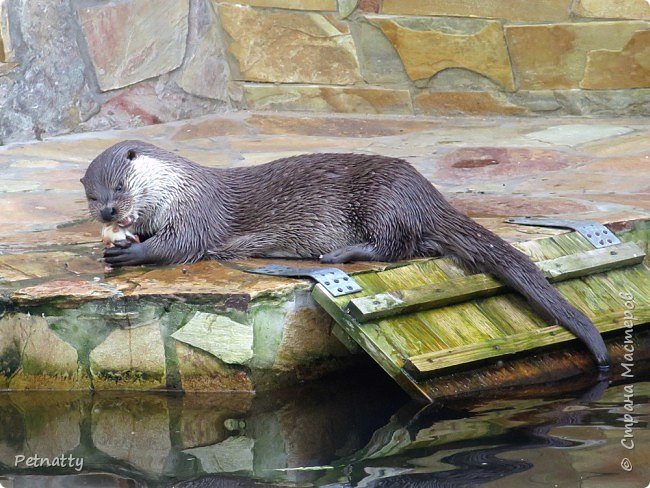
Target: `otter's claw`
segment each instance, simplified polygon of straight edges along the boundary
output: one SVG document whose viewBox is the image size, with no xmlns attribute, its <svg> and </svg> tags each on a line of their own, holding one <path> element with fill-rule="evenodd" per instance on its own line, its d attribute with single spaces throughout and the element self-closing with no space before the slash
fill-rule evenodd
<svg viewBox="0 0 650 488">
<path fill-rule="evenodd" d="M 143 244 L 137 243 L 130 243 L 129 247 L 114 247 L 105 249 L 104 254 L 104 261 L 109 265 L 113 267 L 142 265 L 146 263 L 146 253 Z"/>
<path fill-rule="evenodd" d="M 117 247 L 124 249 L 130 247 L 132 243 L 133 242 L 127 239 L 121 239 L 113 242 L 113 244 L 116 248 Z"/>
</svg>

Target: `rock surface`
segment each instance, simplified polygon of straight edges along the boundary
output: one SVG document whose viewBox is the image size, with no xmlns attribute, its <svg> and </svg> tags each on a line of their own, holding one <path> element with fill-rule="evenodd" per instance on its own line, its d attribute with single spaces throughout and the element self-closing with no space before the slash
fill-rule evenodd
<svg viewBox="0 0 650 488">
<path fill-rule="evenodd" d="M 231 77 L 230 69 L 226 60 L 224 39 L 219 29 L 219 20 L 216 14 L 214 4 L 207 0 L 200 0 L 191 4 L 191 20 L 194 25 L 190 32 L 188 40 L 188 52 L 179 76 L 178 84 L 185 92 L 202 97 L 224 101 L 229 101 L 229 84 Z"/>
<path fill-rule="evenodd" d="M 119 389 L 132 388 L 142 389 L 157 388 L 164 388 L 166 378 L 165 353 L 158 323 L 131 329 L 116 329 L 98 346 L 90 353 L 90 366 L 93 377 L 93 382 L 96 388 L 108 389 L 112 386 Z"/>
<path fill-rule="evenodd" d="M 408 74 L 412 80 L 419 80 L 431 77 L 444 69 L 461 67 L 484 75 L 506 89 L 514 90 L 514 83 L 508 53 L 502 28 L 500 22 L 465 19 L 423 18 L 403 18 L 367 17 L 382 30 L 398 52 Z"/>
<path fill-rule="evenodd" d="M 573 23 L 549 25 L 513 25 L 505 27 L 508 46 L 516 76 L 522 89 L 557 89 L 578 88 L 585 75 L 587 59 L 591 52 L 600 50 L 615 51 L 622 51 L 637 31 L 647 30 L 650 24 L 643 22 L 624 21 L 624 22 Z M 617 88 L 615 85 L 608 88 Z"/>
<path fill-rule="evenodd" d="M 240 369 L 230 368 L 213 355 L 198 348 L 177 341 L 175 348 L 176 356 L 178 361 L 181 384 L 183 391 L 231 391 L 250 392 L 254 390 L 250 375 Z"/>
<path fill-rule="evenodd" d="M 289 13 L 278 11 L 259 10 L 239 5 L 220 4 L 219 11 L 223 27 L 232 40 L 228 48 L 237 69 L 236 78 L 241 80 L 271 82 L 301 83 L 348 84 L 362 81 L 352 39 L 347 25 L 339 21 L 335 17 L 313 13 Z"/>
<path fill-rule="evenodd" d="M 254 440 L 245 436 L 230 437 L 219 443 L 208 446 L 189 449 L 182 452 L 198 458 L 204 471 L 210 473 L 253 472 L 254 466 Z"/>
<path fill-rule="evenodd" d="M 44 388 L 61 389 L 87 388 L 90 384 L 78 361 L 78 354 L 74 347 L 64 341 L 53 332 L 44 318 L 20 314 L 15 314 L 0 318 L 0 365 L 0 384 L 15 390 Z M 16 362 L 12 362 L 12 357 Z"/>
<path fill-rule="evenodd" d="M 525 108 L 513 104 L 501 96 L 486 92 L 458 91 L 430 91 L 420 93 L 414 97 L 414 105 L 416 113 L 427 114 L 458 115 L 462 114 L 475 115 L 516 115 L 525 112 Z"/>
<path fill-rule="evenodd" d="M 0 69 L 4 63 L 10 63 L 14 57 L 13 49 L 9 27 L 8 8 L 8 0 L 0 0 Z"/>
<path fill-rule="evenodd" d="M 213 0 L 221 3 L 242 4 L 257 7 L 280 8 L 284 9 L 305 10 L 328 11 L 333 11 L 337 10 L 337 0 Z"/>
<path fill-rule="evenodd" d="M 240 323 L 220 315 L 197 312 L 182 328 L 171 335 L 174 339 L 191 345 L 204 351 L 208 352 L 226 363 L 244 365 L 253 357 L 253 328 L 249 325 Z"/>
<path fill-rule="evenodd" d="M 559 21 L 568 20 L 572 1 L 568 0 L 553 0 L 541 2 L 531 2 L 527 0 L 464 0 L 451 2 L 446 0 L 383 0 L 382 13 L 394 14 L 475 17 L 504 19 L 514 21 Z"/>
<path fill-rule="evenodd" d="M 40 138 L 44 135 L 50 135 L 72 131 L 84 120 L 98 110 L 98 104 L 92 95 L 92 82 L 89 78 L 77 41 L 76 22 L 69 9 L 68 3 L 59 1 L 33 2 L 25 0 L 5 1 L 3 5 L 5 14 L 2 28 L 3 42 L 7 39 L 5 26 L 9 25 L 10 31 L 18 35 L 11 39 L 11 50 L 9 55 L 16 64 L 9 72 L 0 77 L 0 144 L 11 140 Z"/>
<path fill-rule="evenodd" d="M 248 107 L 255 110 L 297 110 L 319 112 L 357 113 L 365 114 L 374 113 L 412 114 L 413 109 L 409 90 L 394 90 L 377 87 L 344 87 L 295 85 L 246 84 L 244 88 L 245 97 Z"/>
<path fill-rule="evenodd" d="M 409 80 L 408 76 L 405 71 L 404 66 L 394 47 L 390 41 L 378 27 L 367 22 L 363 22 L 357 27 L 356 40 L 356 46 L 362 73 L 365 81 L 372 84 L 390 84 L 399 83 L 403 84 Z"/>
<path fill-rule="evenodd" d="M 573 10 L 577 15 L 585 17 L 612 19 L 639 19 L 650 20 L 650 4 L 645 0 L 625 0 L 618 2 L 611 2 L 607 0 L 576 0 Z"/>
<path fill-rule="evenodd" d="M 338 0 L 338 10 L 341 18 L 346 18 L 352 14 L 356 8 L 359 0 Z"/>
<path fill-rule="evenodd" d="M 647 86 L 650 79 L 650 30 L 635 32 L 628 43 L 619 51 L 615 51 L 604 49 L 588 52 L 584 77 L 580 84 L 581 88 L 592 89 L 633 88 L 642 88 Z"/>
<path fill-rule="evenodd" d="M 185 50 L 188 25 L 189 0 L 134 0 L 126 3 L 111 2 L 90 7 L 80 7 L 77 11 L 98 82 L 102 92 L 130 85 L 137 82 L 166 73 L 180 66 Z"/>
<path fill-rule="evenodd" d="M 38 3 L 21 0 L 0 0 L 0 143 L 36 139 L 69 132 L 121 129 L 157 124 L 233 109 L 316 111 L 375 114 L 486 115 L 540 114 L 605 116 L 650 114 L 647 38 L 650 4 L 645 0 L 551 0 L 543 2 L 488 0 L 383 0 L 85 0 L 81 1 L 45 0 Z M 32 187 L 5 183 L 3 187 L 15 193 Z"/>
<path fill-rule="evenodd" d="M 158 397 L 150 396 L 145 399 L 135 397 L 121 396 L 119 394 L 113 397 L 99 399 L 92 410 L 92 419 L 91 426 L 93 443 L 98 450 L 112 457 L 120 459 L 149 473 L 161 473 L 165 470 L 166 462 L 171 450 L 169 409 L 164 399 Z"/>
</svg>

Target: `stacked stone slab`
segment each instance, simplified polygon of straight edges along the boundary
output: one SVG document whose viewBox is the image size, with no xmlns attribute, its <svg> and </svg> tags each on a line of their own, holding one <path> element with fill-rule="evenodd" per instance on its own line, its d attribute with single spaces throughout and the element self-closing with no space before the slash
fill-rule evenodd
<svg viewBox="0 0 650 488">
<path fill-rule="evenodd" d="M 552 113 L 556 115 L 644 115 L 650 113 L 650 4 L 645 0 L 552 0 L 540 3 L 523 0 L 233 0 L 126 0 L 98 1 L 45 0 L 35 7 L 25 0 L 0 0 L 0 138 L 9 141 L 78 130 L 116 128 L 152 124 L 233 108 L 381 114 L 470 115 L 523 115 Z"/>
</svg>

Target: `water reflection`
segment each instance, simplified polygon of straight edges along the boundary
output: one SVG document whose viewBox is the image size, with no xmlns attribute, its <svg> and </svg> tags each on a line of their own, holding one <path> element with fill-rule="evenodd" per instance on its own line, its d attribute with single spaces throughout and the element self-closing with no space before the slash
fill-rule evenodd
<svg viewBox="0 0 650 488">
<path fill-rule="evenodd" d="M 622 483 L 645 486 L 649 477 L 650 436 L 646 427 L 650 413 L 650 383 L 634 383 L 635 449 L 629 452 L 620 446 L 624 416 L 623 386 L 603 382 L 578 388 L 575 384 L 554 385 L 544 393 L 518 390 L 490 399 L 460 400 L 425 406 L 413 403 L 381 374 L 367 373 L 272 394 L 246 395 L 174 395 L 131 393 L 0 393 L 0 483 L 4 486 L 135 486 L 232 487 L 292 485 L 309 486 L 424 486 L 430 487 L 495 486 L 577 486 L 587 478 L 598 477 L 602 487 Z M 619 466 L 622 458 L 628 456 L 636 469 L 628 473 Z M 83 470 L 72 461 L 83 461 Z"/>
</svg>

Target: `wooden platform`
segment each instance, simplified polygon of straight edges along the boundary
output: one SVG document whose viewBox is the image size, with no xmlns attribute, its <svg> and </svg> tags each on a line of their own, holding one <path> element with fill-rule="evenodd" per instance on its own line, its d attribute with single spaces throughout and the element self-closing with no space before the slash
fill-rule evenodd
<svg viewBox="0 0 650 488">
<path fill-rule="evenodd" d="M 523 298 L 512 293 L 492 277 L 484 274 L 469 275 L 447 258 L 419 260 L 385 270 L 356 273 L 353 277 L 364 289 L 355 294 L 334 298 L 319 284 L 312 291 L 313 298 L 333 316 L 343 331 L 358 344 L 413 397 L 428 401 L 454 390 L 461 393 L 534 381 L 547 381 L 558 374 L 575 374 L 581 371 L 595 371 L 595 366 L 573 335 L 561 326 L 547 324 L 531 310 Z M 611 341 L 621 343 L 635 334 L 641 325 L 650 322 L 650 271 L 647 254 L 650 231 L 650 220 L 637 221 L 618 233 L 620 244 L 597 249 L 581 235 L 575 232 L 514 244 L 528 254 L 567 300 L 590 317 L 596 326 Z M 482 384 L 469 380 L 468 374 L 484 374 Z M 549 366 L 548 361 L 555 353 L 558 371 Z M 577 348 L 567 362 L 566 347 Z M 544 359 L 539 353 L 549 349 L 551 355 Z"/>
</svg>

